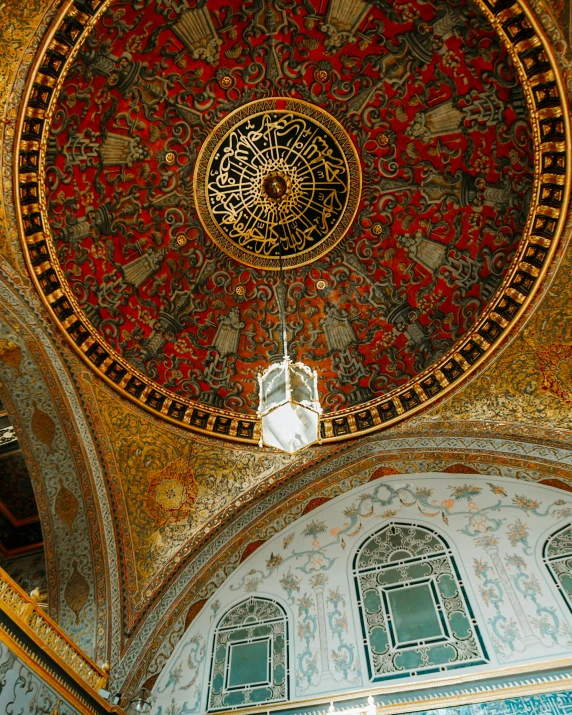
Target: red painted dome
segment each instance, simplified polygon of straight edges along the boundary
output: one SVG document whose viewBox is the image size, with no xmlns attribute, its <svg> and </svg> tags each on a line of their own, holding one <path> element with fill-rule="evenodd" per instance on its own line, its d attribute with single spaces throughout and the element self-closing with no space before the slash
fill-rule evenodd
<svg viewBox="0 0 572 715">
<path fill-rule="evenodd" d="M 468 338 L 484 325 L 522 246 L 534 184 L 534 144 L 526 95 L 511 55 L 483 13 L 469 1 L 421 2 L 343 0 L 206 3 L 111 1 L 90 23 L 78 41 L 50 111 L 42 190 L 52 252 L 65 304 L 81 322 L 79 337 L 63 325 L 88 361 L 129 397 L 182 423 L 223 433 L 226 419 L 245 426 L 229 435 L 252 439 L 257 407 L 257 373 L 281 353 L 277 294 L 279 253 L 284 255 L 289 352 L 318 371 L 321 401 L 329 422 L 364 409 L 371 417 L 356 418 L 348 434 L 389 421 L 433 398 L 482 357 L 489 343 Z M 50 301 L 61 323 L 67 315 Z M 496 318 L 499 333 L 508 324 Z"/>
</svg>

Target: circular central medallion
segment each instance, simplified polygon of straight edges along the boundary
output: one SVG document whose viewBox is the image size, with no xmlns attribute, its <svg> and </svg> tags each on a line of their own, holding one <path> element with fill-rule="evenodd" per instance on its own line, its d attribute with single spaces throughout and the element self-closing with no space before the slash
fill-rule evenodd
<svg viewBox="0 0 572 715">
<path fill-rule="evenodd" d="M 264 194 L 271 200 L 278 202 L 285 198 L 288 192 L 288 184 L 287 177 L 283 176 L 276 172 L 270 172 L 265 178 L 262 183 L 262 189 Z"/>
<path fill-rule="evenodd" d="M 343 236 L 354 218 L 361 194 L 361 170 L 355 147 L 346 132 L 332 116 L 319 108 L 299 100 L 285 99 L 257 100 L 227 116 L 215 129 L 203 146 L 197 162 L 195 181 L 195 196 L 198 213 L 208 233 L 225 252 L 245 264 L 263 269 L 278 269 L 281 253 L 286 269 L 312 262 L 331 249 Z"/>
</svg>

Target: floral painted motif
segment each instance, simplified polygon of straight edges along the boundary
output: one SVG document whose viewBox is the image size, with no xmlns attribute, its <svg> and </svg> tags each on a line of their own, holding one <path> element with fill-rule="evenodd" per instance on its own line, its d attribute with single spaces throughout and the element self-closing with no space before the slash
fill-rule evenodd
<svg viewBox="0 0 572 715">
<path fill-rule="evenodd" d="M 212 613 L 210 621 L 211 620 L 216 617 L 217 614 L 220 609 L 221 605 L 219 600 L 217 599 L 216 599 L 211 603 L 210 608 L 212 612 Z"/>
<path fill-rule="evenodd" d="M 524 559 L 516 554 L 511 555 L 506 557 L 506 561 L 508 565 L 512 566 L 517 569 L 522 569 L 526 568 L 526 563 Z"/>
<path fill-rule="evenodd" d="M 261 578 L 257 576 L 253 576 L 246 579 L 244 586 L 244 591 L 247 593 L 257 592 L 258 588 L 262 582 Z"/>
<path fill-rule="evenodd" d="M 291 568 L 289 568 L 287 573 L 283 575 L 280 579 L 280 584 L 282 588 L 286 591 L 288 597 L 288 601 L 293 604 L 294 603 L 293 592 L 300 592 L 300 587 L 301 579 L 297 576 L 292 573 Z"/>
<path fill-rule="evenodd" d="M 280 565 L 282 561 L 282 557 L 278 554 L 271 553 L 270 557 L 267 561 L 266 564 L 267 568 L 271 569 L 271 570 L 276 568 Z"/>
<path fill-rule="evenodd" d="M 328 581 L 328 576 L 324 573 L 318 573 L 318 574 L 311 576 L 309 580 L 311 586 L 315 589 L 324 587 Z"/>
<path fill-rule="evenodd" d="M 271 593 L 287 608 L 293 668 L 292 687 L 296 697 L 312 697 L 354 689 L 367 681 L 367 670 L 356 593 L 348 589 L 348 581 L 359 540 L 373 537 L 398 518 L 404 534 L 396 541 L 406 551 L 413 548 L 413 532 L 421 528 L 444 534 L 453 553 L 471 554 L 471 563 L 461 558 L 456 561 L 468 603 L 480 629 L 491 668 L 564 657 L 572 644 L 572 615 L 563 614 L 562 600 L 548 587 L 535 560 L 539 539 L 548 524 L 556 521 L 561 510 L 572 508 L 572 499 L 543 485 L 529 485 L 524 502 L 521 484 L 500 478 L 483 489 L 465 477 L 395 476 L 364 485 L 315 509 L 312 520 L 304 517 L 260 546 L 213 596 L 224 607 L 239 594 L 255 589 L 259 595 Z M 418 541 L 426 556 L 421 565 L 443 558 L 433 549 L 433 541 Z M 208 606 L 190 630 L 201 634 L 211 627 Z M 180 687 L 186 677 L 183 659 L 183 671 L 173 691 L 182 705 L 184 694 Z M 397 562 L 395 573 L 411 567 Z M 445 593 L 455 599 L 454 589 L 448 585 Z M 468 663 L 475 656 L 463 651 Z M 167 678 L 158 683 L 158 688 L 165 688 Z M 416 574 L 413 581 L 423 580 L 423 574 Z M 388 541 L 388 559 L 394 548 Z M 395 557 L 405 561 L 405 553 Z M 439 564 L 440 575 L 446 566 Z"/>
<path fill-rule="evenodd" d="M 449 487 L 452 490 L 451 495 L 456 501 L 463 500 L 471 501 L 476 497 L 482 492 L 482 488 L 472 485 L 463 484 L 462 486 L 458 486 L 452 487 L 450 484 Z"/>
<path fill-rule="evenodd" d="M 297 599 L 299 621 L 297 625 L 297 630 L 298 636 L 303 644 L 303 649 L 298 656 L 297 661 L 297 692 L 302 693 L 305 691 L 313 684 L 319 681 L 318 675 L 319 671 L 318 666 L 318 653 L 312 650 L 312 643 L 316 637 L 318 626 L 315 611 L 315 603 L 313 597 L 306 593 Z"/>
<path fill-rule="evenodd" d="M 512 546 L 522 545 L 526 554 L 530 554 L 531 552 L 528 542 L 529 531 L 526 525 L 518 518 L 513 524 L 509 524 L 507 528 L 507 535 Z"/>
<path fill-rule="evenodd" d="M 424 487 L 416 487 L 415 492 L 415 497 L 419 499 L 424 498 L 428 498 L 432 496 L 434 490 L 430 488 Z"/>
<path fill-rule="evenodd" d="M 486 482 L 489 487 L 492 493 L 495 494 L 507 497 L 507 493 L 506 491 L 502 486 L 496 485 L 490 482 Z"/>
<path fill-rule="evenodd" d="M 538 502 L 527 497 L 523 495 L 517 495 L 512 500 L 515 505 L 519 507 L 526 512 L 535 511 L 541 506 L 541 502 Z"/>
<path fill-rule="evenodd" d="M 307 524 L 302 532 L 304 536 L 310 537 L 315 540 L 321 535 L 327 532 L 327 526 L 325 522 L 316 520 L 313 520 Z"/>
<path fill-rule="evenodd" d="M 348 631 L 348 622 L 347 613 L 339 610 L 346 607 L 346 601 L 339 588 L 330 591 L 326 602 L 331 605 L 332 609 L 328 614 L 328 621 L 331 632 L 337 639 L 337 648 L 332 648 L 330 652 L 330 656 L 336 671 L 342 675 L 344 680 L 348 682 L 355 682 L 360 680 L 360 675 L 359 660 L 356 656 L 354 644 L 345 642 L 345 637 Z"/>
<path fill-rule="evenodd" d="M 205 660 L 206 652 L 206 644 L 203 636 L 199 634 L 194 634 L 189 641 L 185 649 L 188 653 L 185 663 L 180 662 L 178 666 L 168 671 L 168 678 L 163 688 L 157 691 L 157 695 L 178 689 L 186 693 L 186 698 L 184 706 L 184 713 L 189 714 L 197 712 L 200 706 L 203 691 L 201 675 L 201 667 Z"/>
</svg>

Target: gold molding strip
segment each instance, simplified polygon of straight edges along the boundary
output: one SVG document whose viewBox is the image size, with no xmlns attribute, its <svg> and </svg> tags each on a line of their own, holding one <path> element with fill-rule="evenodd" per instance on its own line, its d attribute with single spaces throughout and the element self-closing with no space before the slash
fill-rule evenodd
<svg viewBox="0 0 572 715">
<path fill-rule="evenodd" d="M 99 695 L 99 690 L 108 686 L 108 670 L 99 666 L 80 650 L 59 627 L 27 593 L 17 585 L 4 570 L 0 568 L 0 609 L 64 671 L 100 705 L 106 712 L 123 712 L 113 707 Z M 0 639 L 14 650 L 25 650 L 28 664 L 33 655 L 28 652 L 23 644 L 19 642 L 10 634 L 0 630 Z M 39 663 L 35 664 L 43 670 L 39 674 L 44 678 L 46 667 Z"/>
<path fill-rule="evenodd" d="M 124 711 L 116 706 L 112 707 L 103 700 L 101 709 L 96 709 L 85 700 L 71 691 L 63 680 L 56 674 L 50 671 L 28 647 L 14 636 L 6 631 L 0 626 L 0 642 L 5 644 L 9 650 L 47 685 L 55 690 L 58 695 L 82 715 L 99 715 L 103 710 L 107 712 L 122 715 Z"/>
</svg>

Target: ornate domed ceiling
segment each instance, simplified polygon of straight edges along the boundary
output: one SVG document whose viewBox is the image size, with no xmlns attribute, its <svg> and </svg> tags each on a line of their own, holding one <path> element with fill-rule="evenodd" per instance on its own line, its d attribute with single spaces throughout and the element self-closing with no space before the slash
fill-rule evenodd
<svg viewBox="0 0 572 715">
<path fill-rule="evenodd" d="M 566 203 L 568 122 L 550 53 L 525 10 L 513 0 L 477 5 L 467 1 L 262 0 L 224 3 L 176 0 L 76 0 L 57 19 L 30 82 L 20 126 L 18 193 L 23 241 L 35 280 L 53 316 L 83 358 L 116 389 L 148 409 L 189 428 L 246 441 L 257 441 L 257 373 L 281 353 L 276 269 L 284 262 L 290 352 L 318 370 L 325 439 L 356 435 L 401 420 L 442 395 L 487 358 L 528 304 L 556 248 Z"/>
</svg>

